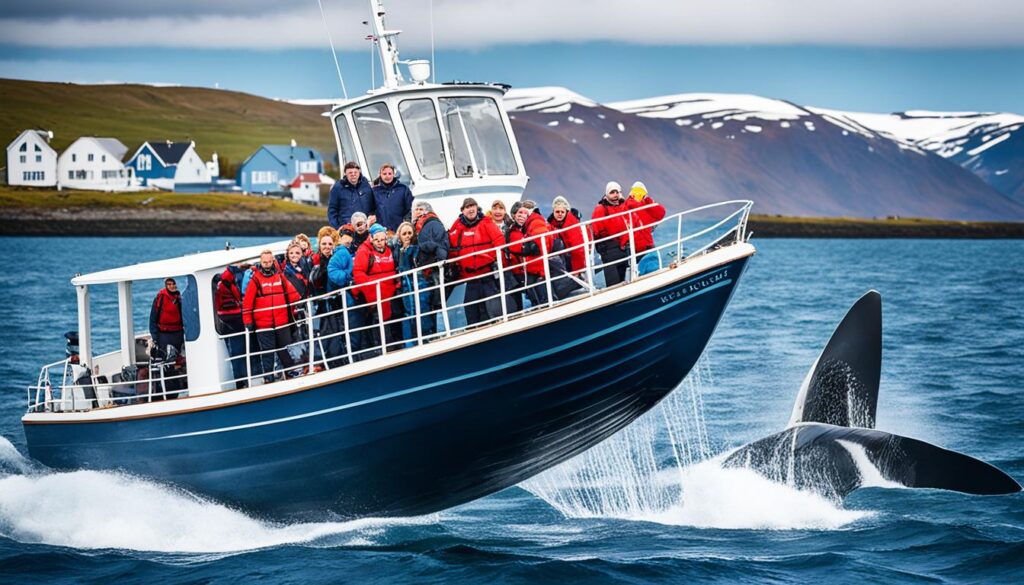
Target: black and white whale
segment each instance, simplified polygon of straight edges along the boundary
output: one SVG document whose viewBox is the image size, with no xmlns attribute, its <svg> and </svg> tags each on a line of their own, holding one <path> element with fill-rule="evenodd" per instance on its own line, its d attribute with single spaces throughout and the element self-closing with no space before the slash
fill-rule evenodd
<svg viewBox="0 0 1024 585">
<path fill-rule="evenodd" d="M 880 293 L 870 290 L 853 305 L 810 370 L 799 392 L 788 428 L 780 432 L 741 447 L 725 459 L 726 467 L 747 467 L 772 480 L 819 493 L 837 500 L 866 485 L 897 485 L 914 488 L 935 488 L 982 495 L 1006 494 L 1021 491 L 1021 486 L 1003 471 L 978 459 L 918 440 L 874 429 L 880 376 L 882 315 Z"/>
</svg>

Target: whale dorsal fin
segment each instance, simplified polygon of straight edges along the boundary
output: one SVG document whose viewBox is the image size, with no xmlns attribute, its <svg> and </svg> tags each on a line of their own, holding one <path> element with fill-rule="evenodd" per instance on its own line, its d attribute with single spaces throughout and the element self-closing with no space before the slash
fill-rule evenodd
<svg viewBox="0 0 1024 585">
<path fill-rule="evenodd" d="M 798 395 L 790 421 L 790 426 L 803 422 L 817 422 L 841 426 L 874 427 L 879 386 L 882 346 L 881 332 L 882 322 L 880 294 L 873 290 L 863 295 L 850 309 L 809 371 Z"/>
</svg>

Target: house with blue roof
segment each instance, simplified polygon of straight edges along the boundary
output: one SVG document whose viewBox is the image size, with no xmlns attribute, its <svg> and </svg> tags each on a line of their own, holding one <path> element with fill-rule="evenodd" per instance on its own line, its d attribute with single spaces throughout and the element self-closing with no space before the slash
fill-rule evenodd
<svg viewBox="0 0 1024 585">
<path fill-rule="evenodd" d="M 196 187 L 208 187 L 212 180 L 209 166 L 195 153 L 195 142 L 146 141 L 136 151 L 125 165 L 134 169 L 135 176 L 143 185 L 169 190 L 197 190 Z M 198 190 L 209 190 L 202 188 Z"/>
<path fill-rule="evenodd" d="M 297 145 L 293 140 L 291 145 L 262 145 L 240 165 L 237 177 L 238 184 L 245 193 L 277 193 L 286 191 L 294 178 L 304 173 L 323 173 L 324 165 L 322 156 L 315 148 Z"/>
</svg>

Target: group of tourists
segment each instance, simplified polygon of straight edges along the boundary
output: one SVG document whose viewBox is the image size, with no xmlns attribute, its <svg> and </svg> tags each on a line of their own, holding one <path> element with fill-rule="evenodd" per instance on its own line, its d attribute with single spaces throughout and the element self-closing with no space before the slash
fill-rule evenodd
<svg viewBox="0 0 1024 585">
<path fill-rule="evenodd" d="M 414 202 L 411 191 L 396 178 L 394 165 L 384 165 L 372 184 L 351 161 L 331 192 L 327 225 L 319 230 L 314 241 L 303 234 L 296 235 L 282 256 L 264 249 L 255 265 L 228 266 L 221 275 L 214 295 L 219 331 L 226 339 L 237 387 L 245 387 L 245 380 L 262 377 L 266 382 L 306 373 L 310 363 L 317 370 L 367 358 L 434 337 L 449 320 L 442 313 L 442 294 L 446 298 L 464 284 L 463 318 L 470 327 L 548 303 L 550 293 L 557 301 L 586 286 L 588 241 L 600 256 L 606 287 L 625 282 L 631 253 L 641 254 L 654 248 L 653 228 L 665 215 L 665 208 L 651 198 L 642 182 L 635 183 L 627 194 L 612 180 L 594 209 L 589 230 L 582 225 L 580 212 L 563 196 L 554 198 L 547 218 L 533 200 L 519 201 L 509 209 L 498 199 L 485 211 L 472 196 L 463 200 L 459 217 L 446 227 L 427 201 Z M 344 293 L 323 295 L 344 289 Z"/>
</svg>

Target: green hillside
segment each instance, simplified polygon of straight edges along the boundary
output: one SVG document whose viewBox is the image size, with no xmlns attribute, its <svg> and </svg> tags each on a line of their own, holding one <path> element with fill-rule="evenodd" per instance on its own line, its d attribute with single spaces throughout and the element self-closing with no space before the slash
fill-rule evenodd
<svg viewBox="0 0 1024 585">
<path fill-rule="evenodd" d="M 192 87 L 155 87 L 140 85 L 84 85 L 0 79 L 0 137 L 5 147 L 22 131 L 29 128 L 52 130 L 55 135 L 52 145 L 59 152 L 80 136 L 91 135 L 117 138 L 130 148 L 129 155 L 145 140 L 195 140 L 199 154 L 207 161 L 214 151 L 219 155 L 222 170 L 232 171 L 262 143 L 288 144 L 293 138 L 299 143 L 317 148 L 330 163 L 336 150 L 329 120 L 321 115 L 326 108 L 295 105 L 237 92 Z M 6 150 L 0 156 L 0 166 L 6 167 Z"/>
</svg>

